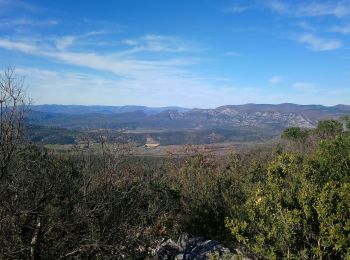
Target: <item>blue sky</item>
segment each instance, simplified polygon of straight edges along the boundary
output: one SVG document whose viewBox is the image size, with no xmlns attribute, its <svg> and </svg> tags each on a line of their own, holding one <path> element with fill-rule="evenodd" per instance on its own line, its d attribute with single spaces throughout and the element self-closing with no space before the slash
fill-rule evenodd
<svg viewBox="0 0 350 260">
<path fill-rule="evenodd" d="M 18 73 L 25 76 L 29 94 L 37 104 L 132 105 L 163 106 L 175 105 L 189 107 L 215 107 L 228 104 L 259 103 L 278 103 L 289 102 L 303 104 L 316 104 L 333 105 L 341 103 L 350 105 L 350 0 L 317 1 L 257 0 L 246 1 L 224 0 L 139 0 L 39 1 L 0 0 L 0 58 L 3 68 L 8 65 L 15 66 Z"/>
</svg>

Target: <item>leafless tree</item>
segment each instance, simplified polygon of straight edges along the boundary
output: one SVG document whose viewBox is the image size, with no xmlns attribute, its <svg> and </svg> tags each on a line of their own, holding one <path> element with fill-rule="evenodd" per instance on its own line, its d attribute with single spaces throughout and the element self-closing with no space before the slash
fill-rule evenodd
<svg viewBox="0 0 350 260">
<path fill-rule="evenodd" d="M 1 72 L 0 77 L 0 180 L 6 176 L 11 159 L 21 146 L 24 139 L 25 121 L 24 123 L 25 116 L 28 111 L 31 101 L 26 94 L 24 83 L 24 78 L 16 74 L 15 69 L 11 67 L 8 67 Z"/>
</svg>

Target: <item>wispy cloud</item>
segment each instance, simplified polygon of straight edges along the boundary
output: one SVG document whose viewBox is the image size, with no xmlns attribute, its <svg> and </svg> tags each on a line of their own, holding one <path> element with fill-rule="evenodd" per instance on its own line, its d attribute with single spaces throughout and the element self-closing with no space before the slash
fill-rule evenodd
<svg viewBox="0 0 350 260">
<path fill-rule="evenodd" d="M 346 35 L 350 35 L 350 24 L 346 24 L 348 25 L 336 26 L 331 27 L 329 31 L 339 33 Z"/>
<path fill-rule="evenodd" d="M 276 0 L 268 0 L 264 2 L 265 6 L 269 8 L 274 11 L 278 12 L 279 13 L 287 13 L 290 8 L 288 4 L 282 1 Z"/>
<path fill-rule="evenodd" d="M 230 82 L 222 81 L 216 77 L 208 77 L 195 73 L 190 67 L 196 64 L 192 58 L 171 58 L 161 55 L 147 59 L 128 54 L 124 51 L 117 50 L 106 53 L 99 53 L 91 51 L 72 51 L 76 48 L 67 48 L 71 45 L 75 46 L 75 39 L 80 36 L 71 37 L 63 37 L 61 42 L 57 45 L 57 40 L 52 42 L 23 41 L 16 39 L 0 39 L 0 48 L 19 52 L 44 58 L 54 62 L 58 62 L 79 67 L 83 69 L 89 68 L 95 71 L 96 76 L 91 77 L 87 74 L 67 73 L 63 75 L 50 72 L 41 73 L 42 70 L 26 70 L 33 85 L 40 85 L 40 90 L 36 91 L 37 96 L 44 92 L 43 88 L 50 89 L 48 95 L 58 92 L 61 86 L 71 96 L 79 96 L 78 89 L 84 92 L 83 88 L 93 85 L 93 90 L 86 91 L 90 94 L 86 98 L 75 102 L 93 104 L 93 97 L 99 97 L 99 100 L 105 100 L 109 104 L 127 104 L 168 105 L 170 96 L 174 105 L 192 105 L 205 106 L 205 102 L 214 104 L 208 100 L 216 99 L 218 106 L 223 99 L 235 94 Z M 168 42 L 172 37 L 157 35 L 147 35 L 139 38 L 143 41 L 154 42 L 166 40 Z M 158 51 L 162 53 L 167 52 L 169 47 L 149 45 L 144 50 L 149 52 Z M 69 99 L 64 98 L 61 90 L 60 98 L 52 94 L 47 102 L 67 103 Z M 111 73 L 112 76 L 105 78 L 100 74 L 102 72 Z M 74 86 L 74 90 L 69 90 L 70 86 Z M 218 92 L 217 85 L 221 86 Z M 136 47 L 131 46 L 131 50 Z"/>
<path fill-rule="evenodd" d="M 36 54 L 40 53 L 39 49 L 34 45 L 29 43 L 23 42 L 18 42 L 5 39 L 0 39 L 0 47 L 5 49 L 18 51 L 29 54 Z"/>
<path fill-rule="evenodd" d="M 310 2 L 304 1 L 297 3 L 290 4 L 285 1 L 277 0 L 270 0 L 265 2 L 264 1 L 265 7 L 266 6 L 272 10 L 281 14 L 286 14 L 294 16 L 305 17 L 328 16 L 332 16 L 342 18 L 350 15 L 350 1 L 346 0 L 324 1 L 314 1 Z"/>
<path fill-rule="evenodd" d="M 94 52 L 69 51 L 51 47 L 46 43 L 39 44 L 35 42 L 33 43 L 4 39 L 0 39 L 0 47 L 11 50 L 19 51 L 24 53 L 48 58 L 68 64 L 72 65 L 85 67 L 98 70 L 109 71 L 115 74 L 123 77 L 127 77 L 140 72 L 148 72 L 153 71 L 153 74 L 163 71 L 170 67 L 175 71 L 175 68 L 186 63 L 185 59 L 171 59 L 151 60 L 141 59 L 125 56 L 125 52 L 114 52 L 106 54 L 99 54 Z"/>
<path fill-rule="evenodd" d="M 281 83 L 284 79 L 284 76 L 280 75 L 275 75 L 273 76 L 269 79 L 269 83 L 272 84 L 276 85 Z"/>
<path fill-rule="evenodd" d="M 78 35 L 69 35 L 58 37 L 53 37 L 55 44 L 56 48 L 59 50 L 64 50 L 76 43 L 80 40 L 84 40 L 87 38 L 98 35 L 105 34 L 108 32 L 104 31 L 92 31 L 87 33 Z"/>
<path fill-rule="evenodd" d="M 188 41 L 183 40 L 177 37 L 172 36 L 168 36 L 153 34 L 148 34 L 139 38 L 122 40 L 121 43 L 125 44 L 133 48 L 125 52 L 129 54 L 133 53 L 142 52 L 184 52 L 195 51 L 194 44 Z"/>
<path fill-rule="evenodd" d="M 41 11 L 42 9 L 42 8 L 32 4 L 30 4 L 24 1 L 16 0 L 0 0 L 0 13 L 6 13 L 14 11 L 25 10 L 25 11 L 34 12 Z"/>
<path fill-rule="evenodd" d="M 9 28 L 13 29 L 13 27 L 23 26 L 36 26 L 40 27 L 47 26 L 53 26 L 58 24 L 58 21 L 53 19 L 41 19 L 41 20 L 26 18 L 10 18 L 12 19 L 6 18 L 8 19 L 0 19 L 0 28 Z"/>
<path fill-rule="evenodd" d="M 65 37 L 61 37 L 56 40 L 56 45 L 57 49 L 62 50 L 66 49 L 67 47 L 71 45 L 76 41 L 76 37 L 72 36 L 63 36 Z"/>
<path fill-rule="evenodd" d="M 253 6 L 249 5 L 241 5 L 233 4 L 235 5 L 226 6 L 223 10 L 224 12 L 235 13 L 241 13 L 246 11 L 252 9 Z"/>
<path fill-rule="evenodd" d="M 295 23 L 296 26 L 302 29 L 309 31 L 317 31 L 317 27 L 307 22 L 303 21 L 299 21 Z"/>
<path fill-rule="evenodd" d="M 308 48 L 314 51 L 329 51 L 338 49 L 342 47 L 342 43 L 340 40 L 336 39 L 329 39 L 318 37 L 312 34 L 303 34 L 299 36 L 296 39 L 298 42 L 306 44 Z"/>
<path fill-rule="evenodd" d="M 319 1 L 321 2 L 316 2 L 306 3 L 301 5 L 297 7 L 296 12 L 297 15 L 302 16 L 334 16 L 339 18 L 344 17 L 350 15 L 350 2 L 348 1 Z"/>
<path fill-rule="evenodd" d="M 265 0 L 263 5 L 273 11 L 293 21 L 288 29 L 296 31 L 298 35 L 290 38 L 297 41 L 297 42 L 305 44 L 310 50 L 319 52 L 328 51 L 339 49 L 344 45 L 341 39 L 325 37 L 319 34 L 326 32 L 335 32 L 345 34 L 350 34 L 350 27 L 342 26 L 335 26 L 329 29 L 324 26 L 324 23 L 315 18 L 331 16 L 332 17 L 338 18 L 338 20 L 345 19 L 350 15 L 350 0 L 345 0 L 323 1 L 319 0 L 311 1 L 297 1 L 275 0 Z M 284 22 L 280 27 L 285 29 Z M 299 33 L 301 29 L 306 33 Z M 289 34 L 283 30 L 283 34 Z M 294 32 L 288 33 L 296 35 Z M 316 31 L 319 35 L 315 35 Z"/>
</svg>

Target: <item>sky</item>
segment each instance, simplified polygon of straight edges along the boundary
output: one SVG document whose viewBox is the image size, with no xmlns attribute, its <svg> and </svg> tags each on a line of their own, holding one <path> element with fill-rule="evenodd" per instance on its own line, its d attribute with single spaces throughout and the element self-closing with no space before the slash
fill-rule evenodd
<svg viewBox="0 0 350 260">
<path fill-rule="evenodd" d="M 98 0 L 80 1 L 62 0 L 58 1 L 46 0 L 0 0 L 0 68 L 15 67 L 17 75 L 24 76 L 28 93 L 36 104 L 125 105 L 174 106 L 210 108 L 231 104 L 260 103 L 285 103 L 334 105 L 339 104 L 350 104 L 350 0 L 302 0 L 249 0 Z"/>
</svg>

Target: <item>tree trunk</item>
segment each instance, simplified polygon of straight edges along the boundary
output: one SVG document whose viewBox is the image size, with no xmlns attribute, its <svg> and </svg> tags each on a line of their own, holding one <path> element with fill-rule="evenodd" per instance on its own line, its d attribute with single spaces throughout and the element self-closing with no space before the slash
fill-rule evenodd
<svg viewBox="0 0 350 260">
<path fill-rule="evenodd" d="M 30 247 L 30 259 L 33 260 L 37 259 L 37 248 L 38 238 L 41 226 L 40 218 L 38 215 L 37 220 L 37 224 L 35 229 L 34 232 L 31 242 Z"/>
</svg>

